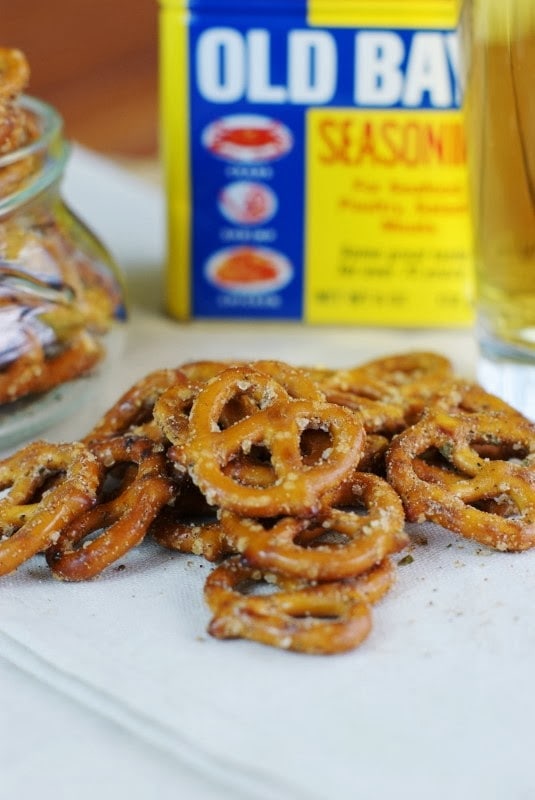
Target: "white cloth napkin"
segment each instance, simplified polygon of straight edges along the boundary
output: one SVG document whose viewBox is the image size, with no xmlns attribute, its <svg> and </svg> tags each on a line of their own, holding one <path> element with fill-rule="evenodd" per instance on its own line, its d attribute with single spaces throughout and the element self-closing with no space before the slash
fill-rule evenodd
<svg viewBox="0 0 535 800">
<path fill-rule="evenodd" d="M 0 654 L 25 670 L 135 732 L 140 737 L 208 775 L 236 797 L 328 798 L 337 796 L 424 797 L 433 789 L 433 796 L 520 797 L 534 785 L 531 770 L 533 696 L 532 681 L 534 646 L 531 599 L 535 581 L 535 554 L 503 555 L 463 542 L 431 525 L 419 531 L 412 563 L 399 567 L 396 588 L 375 608 L 373 633 L 359 649 L 343 656 L 323 657 L 300 656 L 245 642 L 211 640 L 204 632 L 209 616 L 202 599 L 202 586 L 210 565 L 195 557 L 177 556 L 147 543 L 122 560 L 124 570 L 111 569 L 96 581 L 73 585 L 54 581 L 39 557 L 1 582 Z"/>
<path fill-rule="evenodd" d="M 223 798 L 314 800 L 346 797 L 415 799 L 460 797 L 525 798 L 534 796 L 533 746 L 535 635 L 532 598 L 535 585 L 535 552 L 514 555 L 493 552 L 430 525 L 413 527 L 412 562 L 398 568 L 397 586 L 375 607 L 373 633 L 359 649 L 339 657 L 302 656 L 243 641 L 215 641 L 205 633 L 210 614 L 203 600 L 203 582 L 212 566 L 198 557 L 173 554 L 147 541 L 97 579 L 80 585 L 54 581 L 40 556 L 0 581 L 0 656 L 89 709 L 115 722 L 201 776 Z M 138 292 L 124 355 L 93 405 L 46 434 L 52 440 L 70 440 L 82 435 L 127 386 L 150 370 L 196 358 L 278 357 L 294 363 L 325 363 L 345 367 L 379 354 L 433 348 L 452 357 L 460 373 L 471 374 L 475 352 L 469 333 L 316 329 L 289 326 L 179 325 L 160 312 L 155 290 L 146 306 Z M 123 261 L 132 284 L 147 283 L 146 267 L 160 262 L 161 197 L 88 154 L 78 153 L 79 196 L 86 202 L 85 214 L 98 209 L 100 226 Z M 107 216 L 104 199 L 122 209 L 128 223 L 121 234 Z M 136 244 L 140 214 L 147 227 Z M 99 202 L 89 207 L 97 185 Z"/>
</svg>

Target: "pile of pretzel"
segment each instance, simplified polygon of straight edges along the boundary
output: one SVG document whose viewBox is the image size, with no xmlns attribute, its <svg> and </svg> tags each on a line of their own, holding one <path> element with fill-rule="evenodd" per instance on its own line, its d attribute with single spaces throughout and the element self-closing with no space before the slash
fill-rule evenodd
<svg viewBox="0 0 535 800">
<path fill-rule="evenodd" d="M 348 370 L 295 367 L 281 361 L 195 362 L 153 372 L 132 386 L 81 441 L 70 444 L 31 443 L 0 463 L 0 574 L 9 573 L 35 554 L 43 553 L 54 576 L 70 582 L 94 578 L 149 536 L 168 549 L 200 556 L 215 564 L 205 584 L 205 599 L 213 614 L 208 632 L 217 638 L 247 638 L 278 647 L 310 653 L 339 653 L 356 647 L 371 630 L 371 606 L 389 590 L 395 575 L 394 555 L 410 544 L 404 521 L 430 521 L 497 550 L 523 550 L 535 545 L 535 426 L 516 411 L 475 384 L 455 379 L 450 362 L 441 355 L 423 352 L 379 358 Z"/>
<path fill-rule="evenodd" d="M 97 265 L 73 243 L 72 223 L 65 220 L 59 202 L 51 206 L 48 193 L 32 202 L 31 210 L 18 214 L 11 209 L 0 217 L 0 405 L 42 393 L 92 370 L 103 356 L 102 334 L 107 332 L 120 304 L 120 289 L 101 265 Z M 19 102 L 29 80 L 30 70 L 24 54 L 18 50 L 0 47 L 0 205 L 4 199 L 9 207 L 16 194 L 37 178 L 45 160 L 47 143 L 40 145 L 41 124 L 29 105 Z"/>
</svg>

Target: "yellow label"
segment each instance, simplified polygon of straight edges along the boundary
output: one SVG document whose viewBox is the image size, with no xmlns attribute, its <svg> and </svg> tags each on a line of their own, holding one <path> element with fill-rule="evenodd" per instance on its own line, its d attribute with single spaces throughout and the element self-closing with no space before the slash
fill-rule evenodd
<svg viewBox="0 0 535 800">
<path fill-rule="evenodd" d="M 466 168 L 462 116 L 460 112 L 396 111 L 332 109 L 309 109 L 307 116 L 307 272 L 305 286 L 305 319 L 315 323 L 331 322 L 373 324 L 462 326 L 471 322 L 471 233 L 468 211 Z"/>
<path fill-rule="evenodd" d="M 390 0 L 309 0 L 308 23 L 315 26 L 363 26 L 428 28 L 437 27 L 454 27 L 457 23 L 461 0 Z"/>
</svg>

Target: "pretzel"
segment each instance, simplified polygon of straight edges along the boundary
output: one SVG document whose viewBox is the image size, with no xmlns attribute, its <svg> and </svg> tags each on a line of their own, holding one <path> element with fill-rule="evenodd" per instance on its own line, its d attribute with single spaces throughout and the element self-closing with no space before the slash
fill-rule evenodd
<svg viewBox="0 0 535 800">
<path fill-rule="evenodd" d="M 119 437 L 93 445 L 92 449 L 99 460 L 108 470 L 118 464 L 134 464 L 137 468 L 134 478 L 129 473 L 124 486 L 108 501 L 99 503 L 75 520 L 46 552 L 47 562 L 55 577 L 70 581 L 78 581 L 93 578 L 143 540 L 148 528 L 162 507 L 170 501 L 173 495 L 172 483 L 166 474 L 166 464 L 163 454 L 155 450 L 154 444 L 150 439 Z M 75 548 L 84 538 L 103 529 L 95 538 L 85 540 L 82 546 Z"/>
<path fill-rule="evenodd" d="M 0 371 L 0 403 L 8 403 L 26 396 L 45 392 L 63 383 L 90 372 L 101 359 L 103 354 L 102 345 L 87 332 L 81 332 L 56 354 L 47 356 L 43 347 L 36 334 L 30 329 L 24 330 L 26 346 L 23 354 Z"/>
<path fill-rule="evenodd" d="M 389 437 L 405 428 L 406 424 L 405 410 L 401 402 L 388 401 L 373 399 L 361 394 L 356 390 L 343 390 L 324 387 L 327 401 L 347 407 L 356 411 L 361 415 L 366 433 L 371 434 L 385 435 Z M 388 390 L 385 386 L 385 395 L 388 396 Z"/>
<path fill-rule="evenodd" d="M 71 222 L 58 212 L 57 205 L 39 203 L 23 214 L 5 214 L 1 226 L 0 302 L 4 307 L 9 301 L 14 311 L 9 320 L 4 314 L 0 326 L 8 324 L 8 333 L 20 335 L 18 346 L 3 351 L 4 342 L 0 342 L 0 405 L 45 393 L 59 385 L 90 372 L 104 357 L 103 334 L 108 333 L 113 321 L 123 318 L 122 288 L 92 242 L 74 234 Z M 42 170 L 46 158 L 54 159 L 58 153 L 48 153 L 50 143 L 43 127 L 45 115 L 39 104 L 21 96 L 29 81 L 30 73 L 28 62 L 21 50 L 1 46 L 0 51 L 0 201 L 15 195 L 20 199 L 33 180 L 29 194 L 41 194 Z"/>
<path fill-rule="evenodd" d="M 168 455 L 178 469 L 182 470 L 179 455 L 180 449 L 186 442 L 189 430 L 189 417 L 192 405 L 200 390 L 200 385 L 189 380 L 182 371 L 182 378 L 163 392 L 154 404 L 153 417 L 156 424 L 165 438 L 174 445 Z"/>
<path fill-rule="evenodd" d="M 235 553 L 234 549 L 229 545 L 223 529 L 220 523 L 212 518 L 199 520 L 199 518 L 188 520 L 176 514 L 170 509 L 164 509 L 155 520 L 151 526 L 150 531 L 152 538 L 162 546 L 183 553 L 188 553 L 206 558 L 209 562 L 216 562 L 229 555 Z"/>
<path fill-rule="evenodd" d="M 385 458 L 389 445 L 389 439 L 383 435 L 375 434 L 368 434 L 365 439 L 362 457 L 358 464 L 358 470 L 362 472 L 370 472 L 384 477 L 385 473 Z"/>
<path fill-rule="evenodd" d="M 40 154 L 23 152 L 15 158 L 9 158 L 9 154 L 15 153 L 38 138 L 40 132 L 34 114 L 26 108 L 18 104 L 18 97 L 25 89 L 29 80 L 30 71 L 26 57 L 21 51 L 14 48 L 0 47 L 0 197 L 6 197 L 18 190 L 23 183 L 34 171 L 42 158 Z M 3 160 L 2 156 L 8 156 L 8 160 Z"/>
<path fill-rule="evenodd" d="M 14 570 L 29 558 L 53 544 L 74 519 L 94 504 L 102 473 L 101 467 L 95 456 L 81 444 L 51 444 L 41 441 L 37 441 L 20 450 L 0 463 L 0 490 L 8 492 L 0 500 L 0 576 Z"/>
<path fill-rule="evenodd" d="M 154 407 L 161 395 L 171 386 L 183 387 L 188 382 L 180 369 L 161 369 L 152 372 L 142 378 L 131 386 L 103 416 L 86 436 L 82 440 L 89 443 L 122 435 L 135 434 L 152 438 L 157 440 L 161 438 L 161 431 L 153 420 Z"/>
<path fill-rule="evenodd" d="M 23 53 L 19 50 L 14 48 L 0 47 L 0 101 L 4 101 L 20 94 L 25 88 L 28 82 L 30 73 L 28 63 Z"/>
<path fill-rule="evenodd" d="M 2 160 L 2 156 L 23 148 L 38 138 L 40 132 L 36 118 L 29 109 L 14 103 L 3 103 L 0 99 L 0 172 L 2 185 L 8 185 L 7 175 L 10 175 L 9 182 L 15 184 L 15 176 L 21 178 L 28 174 L 37 164 L 42 157 L 39 153 L 28 154 L 27 152 L 16 157 Z M 9 192 L 4 190 L 1 194 L 5 197 Z"/>
<path fill-rule="evenodd" d="M 392 553 L 401 549 L 409 542 L 404 532 L 404 512 L 398 496 L 384 480 L 372 474 L 355 472 L 348 481 L 329 498 L 330 505 L 311 518 L 284 517 L 265 527 L 258 520 L 240 517 L 230 511 L 222 511 L 220 519 L 228 543 L 252 565 L 262 570 L 310 580 L 327 581 L 354 577 L 370 569 Z"/>
<path fill-rule="evenodd" d="M 486 391 L 483 387 L 476 383 L 468 381 L 452 380 L 441 386 L 433 398 L 433 405 L 452 411 L 458 410 L 466 413 L 483 412 L 501 412 L 518 417 L 523 416 L 519 411 L 497 396 Z"/>
<path fill-rule="evenodd" d="M 390 587 L 393 580 L 392 566 L 387 560 L 366 575 L 354 580 L 325 583 L 309 586 L 281 581 L 288 587 L 269 595 L 245 595 L 239 590 L 244 584 L 252 582 L 261 583 L 262 574 L 240 557 L 231 557 L 216 568 L 207 578 L 204 591 L 205 599 L 213 614 L 207 630 L 215 638 L 244 638 L 285 649 L 312 654 L 333 654 L 345 652 L 358 646 L 368 635 L 371 629 L 370 603 L 377 601 Z"/>
<path fill-rule="evenodd" d="M 421 389 L 424 385 L 431 386 L 441 384 L 452 375 L 452 366 L 449 359 L 436 353 L 423 351 L 415 351 L 409 353 L 390 355 L 368 361 L 351 368 L 331 370 L 309 370 L 321 386 L 348 392 L 354 392 L 371 399 L 381 400 L 385 398 L 385 393 L 394 398 L 399 390 L 411 392 L 413 388 Z"/>
<path fill-rule="evenodd" d="M 325 401 L 325 394 L 307 373 L 304 369 L 297 368 L 279 360 L 258 360 L 251 362 L 250 366 L 256 370 L 268 375 L 282 385 L 290 397 L 297 399 L 306 399 L 320 402 Z"/>
<path fill-rule="evenodd" d="M 496 412 L 455 413 L 436 408 L 392 441 L 387 454 L 387 473 L 389 482 L 402 498 L 408 519 L 412 521 L 431 520 L 450 530 L 499 550 L 522 550 L 535 546 L 535 474 L 533 470 L 535 455 L 535 427 L 522 417 Z M 488 445 L 492 446 L 493 460 L 482 456 L 481 449 Z"/>
<path fill-rule="evenodd" d="M 357 370 L 372 379 L 378 380 L 392 387 L 396 387 L 401 394 L 406 396 L 428 394 L 453 376 L 451 361 L 443 356 L 434 352 L 416 351 L 410 353 L 385 356 L 364 363 Z"/>
<path fill-rule="evenodd" d="M 207 384 L 199 393 L 193 404 L 189 418 L 189 437 L 183 451 L 184 464 L 193 480 L 205 495 L 209 503 L 241 513 L 265 517 L 280 514 L 312 514 L 321 506 L 321 495 L 342 481 L 356 465 L 361 457 L 364 438 L 363 426 L 358 417 L 348 410 L 328 403 L 292 399 L 280 384 L 263 373 L 246 367 L 227 369 Z M 269 449 L 275 480 L 270 486 L 257 487 L 242 484 L 224 471 L 226 466 L 241 454 L 247 454 L 255 445 Z M 309 429 L 328 431 L 331 443 L 316 464 L 304 465 L 301 447 L 302 432 Z M 220 427 L 221 415 L 228 403 L 242 394 L 255 401 L 256 411 L 224 429 Z"/>
<path fill-rule="evenodd" d="M 182 374 L 188 378 L 187 386 L 182 382 L 163 395 L 154 408 L 154 417 L 167 438 L 177 446 L 183 443 L 188 431 L 189 415 L 193 401 L 204 383 L 220 374 L 230 367 L 246 366 L 228 362 L 201 361 L 191 362 L 181 366 Z M 304 372 L 280 361 L 265 360 L 252 362 L 249 366 L 271 377 L 283 386 L 291 397 L 315 400 L 325 400 L 323 394 L 307 376 Z M 257 409 L 254 400 L 242 394 L 230 399 L 221 413 L 221 423 L 227 427 Z M 175 449 L 174 456 L 179 452 Z"/>
<path fill-rule="evenodd" d="M 239 366 L 238 362 L 223 360 L 198 360 L 186 362 L 180 365 L 180 369 L 191 382 L 197 384 L 205 383 L 219 374 L 226 369 L 233 366 Z"/>
</svg>

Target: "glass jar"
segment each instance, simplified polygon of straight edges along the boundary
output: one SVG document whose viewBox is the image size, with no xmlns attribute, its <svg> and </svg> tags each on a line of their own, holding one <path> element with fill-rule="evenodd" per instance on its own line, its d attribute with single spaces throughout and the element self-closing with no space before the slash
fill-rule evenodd
<svg viewBox="0 0 535 800">
<path fill-rule="evenodd" d="M 63 136 L 62 119 L 52 106 L 24 94 L 17 102 L 20 110 L 35 128 L 34 138 L 27 145 L 0 154 L 0 448 L 7 448 L 38 433 L 75 410 L 89 395 L 87 377 L 99 374 L 119 347 L 126 316 L 123 285 L 118 266 L 103 245 L 62 199 L 60 185 L 69 155 L 69 147 Z"/>
</svg>

